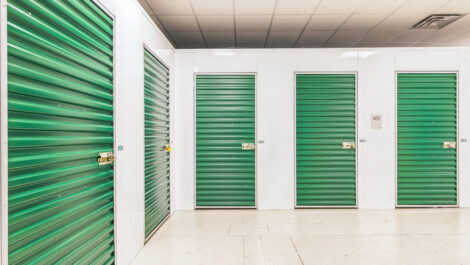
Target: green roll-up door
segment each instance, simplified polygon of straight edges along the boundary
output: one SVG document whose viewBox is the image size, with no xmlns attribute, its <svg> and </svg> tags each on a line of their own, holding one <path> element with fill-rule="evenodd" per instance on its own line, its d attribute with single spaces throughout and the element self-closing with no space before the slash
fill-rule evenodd
<svg viewBox="0 0 470 265">
<path fill-rule="evenodd" d="M 144 53 L 145 69 L 145 141 L 145 236 L 148 237 L 155 229 L 170 213 L 170 145 L 169 89 L 169 69 L 164 65 L 147 50 Z"/>
<path fill-rule="evenodd" d="M 255 74 L 213 75 L 197 74 L 196 79 L 196 207 L 255 207 L 255 152 L 254 148 L 255 140 Z M 243 143 L 252 145 L 242 149 Z"/>
<path fill-rule="evenodd" d="M 457 151 L 456 147 L 457 135 L 457 75 L 453 73 L 399 73 L 397 79 L 397 206 L 408 206 L 457 205 Z"/>
<path fill-rule="evenodd" d="M 355 149 L 356 141 L 356 74 L 296 74 L 296 206 L 301 207 L 326 207 L 331 206 L 352 207 L 356 205 L 356 153 Z"/>
<path fill-rule="evenodd" d="M 113 152 L 113 21 L 90 0 L 78 1 L 8 1 L 8 142 L 9 148 L 8 167 L 8 258 L 10 264 L 113 264 L 114 257 L 113 164 L 99 166 L 97 160 L 99 152 Z"/>
</svg>

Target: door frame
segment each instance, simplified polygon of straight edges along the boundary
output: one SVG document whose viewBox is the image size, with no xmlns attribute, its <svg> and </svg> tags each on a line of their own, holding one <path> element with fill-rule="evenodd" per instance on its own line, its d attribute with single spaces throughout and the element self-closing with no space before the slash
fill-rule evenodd
<svg viewBox="0 0 470 265">
<path fill-rule="evenodd" d="M 258 109 L 257 104 L 258 106 L 257 72 L 193 72 L 193 210 L 200 209 L 258 209 L 258 146 L 259 148 L 258 142 Z M 199 75 L 253 75 L 255 79 L 255 134 L 255 206 L 197 206 L 196 197 L 196 108 L 196 77 Z"/>
<path fill-rule="evenodd" d="M 358 102 L 358 71 L 295 71 L 293 74 L 293 81 L 294 85 L 293 96 L 293 133 L 294 143 L 293 147 L 294 151 L 294 206 L 295 209 L 340 209 L 344 208 L 351 209 L 357 209 L 358 207 L 359 196 L 358 187 L 358 151 L 359 147 L 358 142 Z M 297 106 L 296 98 L 297 90 L 297 75 L 320 75 L 323 74 L 332 74 L 330 75 L 339 74 L 351 74 L 355 76 L 355 146 L 356 144 L 355 152 L 355 187 L 356 185 L 355 205 L 349 206 L 306 206 L 297 204 L 297 133 L 297 112 L 296 114 Z"/>
<path fill-rule="evenodd" d="M 395 208 L 459 208 L 460 201 L 459 196 L 460 195 L 459 188 L 459 155 L 460 151 L 459 130 L 459 77 L 459 70 L 450 70 L 446 71 L 395 71 L 394 75 L 395 81 L 394 97 L 395 103 L 394 101 L 395 127 L 395 167 Z M 398 202 L 398 134 L 397 130 L 398 128 L 398 75 L 403 73 L 430 74 L 437 74 L 441 73 L 446 74 L 456 74 L 456 143 L 457 147 L 456 158 L 456 198 L 457 200 L 456 205 L 399 205 Z"/>
<path fill-rule="evenodd" d="M 170 158 L 169 169 L 170 173 L 169 180 L 170 190 L 169 194 L 170 210 L 168 215 L 152 230 L 146 238 L 145 233 L 145 227 L 146 223 L 145 216 L 145 100 L 142 108 L 144 115 L 144 130 L 143 134 L 144 144 L 144 159 L 143 163 L 144 173 L 144 191 L 143 195 L 144 207 L 144 218 L 143 222 L 144 232 L 144 246 L 153 236 L 161 227 L 172 215 L 171 208 L 171 168 L 172 152 L 170 152 L 169 160 Z M 169 142 L 171 147 L 172 136 L 171 123 L 171 100 L 172 100 L 170 91 L 171 85 L 171 72 L 172 70 L 170 66 L 147 45 L 144 40 L 143 45 L 143 75 L 143 95 L 145 98 L 145 51 L 147 51 L 159 61 L 163 65 L 168 69 L 169 74 L 168 79 L 169 77 L 169 88 L 168 86 L 169 94 L 169 103 L 168 108 L 170 120 L 169 123 L 169 135 L 170 137 Z"/>
<path fill-rule="evenodd" d="M 0 224 L 0 243 L 1 247 L 0 252 L 0 264 L 8 264 L 8 85 L 7 81 L 8 71 L 7 60 L 8 56 L 7 49 L 7 0 L 0 0 L 0 59 L 1 57 L 0 66 L 0 144 L 0 177 L 1 175 L 0 184 L 1 215 Z"/>
</svg>

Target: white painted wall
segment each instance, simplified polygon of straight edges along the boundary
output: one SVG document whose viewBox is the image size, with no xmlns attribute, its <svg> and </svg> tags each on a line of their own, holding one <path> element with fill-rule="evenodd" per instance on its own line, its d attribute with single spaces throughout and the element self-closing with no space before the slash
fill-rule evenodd
<svg viewBox="0 0 470 265">
<path fill-rule="evenodd" d="M 115 238 L 116 247 L 115 252 L 117 264 L 128 264 L 138 253 L 144 245 L 144 137 L 144 44 L 166 64 L 170 67 L 171 77 L 170 89 L 171 93 L 170 108 L 170 115 L 174 114 L 174 91 L 173 87 L 174 73 L 174 49 L 164 36 L 143 11 L 136 0 L 101 0 L 100 3 L 114 15 L 115 39 L 115 146 L 116 153 L 115 172 Z M 174 164 L 174 155 L 172 152 L 171 157 L 172 164 Z M 170 179 L 174 178 L 173 165 Z M 123 150 L 119 152 L 117 146 L 123 146 Z M 174 201 L 175 196 L 171 196 L 171 200 Z M 174 195 L 174 188 L 170 191 Z M 173 128 L 170 133 L 174 134 Z"/>
<path fill-rule="evenodd" d="M 378 208 L 395 208 L 395 71 L 460 71 L 460 107 L 459 128 L 460 138 L 470 138 L 470 48 L 379 48 L 377 49 L 268 49 L 228 50 L 177 50 L 175 55 L 176 73 L 175 87 L 176 91 L 176 179 L 174 184 L 176 192 L 176 210 L 189 210 L 194 208 L 193 119 L 193 72 L 257 72 L 257 140 L 264 140 L 264 144 L 258 144 L 257 171 L 258 184 L 258 209 L 293 209 L 294 202 L 294 72 L 323 71 L 358 71 L 358 138 L 367 140 L 358 144 L 358 206 L 363 209 Z M 470 143 L 461 143 L 459 148 L 460 156 L 460 199 L 460 207 L 470 207 L 470 163 L 464 163 L 470 159 Z M 370 114 L 382 114 L 383 128 L 379 131 L 370 129 Z"/>
</svg>

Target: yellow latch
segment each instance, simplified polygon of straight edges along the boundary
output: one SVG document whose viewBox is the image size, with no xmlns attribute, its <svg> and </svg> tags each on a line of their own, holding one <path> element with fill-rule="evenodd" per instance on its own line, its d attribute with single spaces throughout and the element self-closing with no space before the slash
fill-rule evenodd
<svg viewBox="0 0 470 265">
<path fill-rule="evenodd" d="M 355 149 L 355 143 L 353 142 L 343 142 L 342 144 L 342 148 L 345 149 Z"/>
<path fill-rule="evenodd" d="M 113 163 L 115 161 L 115 157 L 112 152 L 104 152 L 100 153 L 98 158 L 97 159 L 99 165 L 105 165 Z"/>
<path fill-rule="evenodd" d="M 168 144 L 164 146 L 163 149 L 165 152 L 170 152 L 172 149 L 170 145 Z"/>
</svg>

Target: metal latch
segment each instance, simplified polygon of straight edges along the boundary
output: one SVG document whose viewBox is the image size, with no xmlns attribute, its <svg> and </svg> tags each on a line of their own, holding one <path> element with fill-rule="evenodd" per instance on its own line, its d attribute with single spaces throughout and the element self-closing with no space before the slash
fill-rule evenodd
<svg viewBox="0 0 470 265">
<path fill-rule="evenodd" d="M 105 165 L 113 163 L 115 161 L 115 157 L 112 152 L 104 152 L 100 153 L 98 158 L 97 160 L 99 165 Z"/>
<path fill-rule="evenodd" d="M 242 150 L 254 150 L 255 148 L 255 144 L 253 143 L 242 143 Z"/>
<path fill-rule="evenodd" d="M 455 149 L 456 147 L 456 142 L 443 142 L 443 148 L 446 149 L 451 149 L 451 148 Z"/>
<path fill-rule="evenodd" d="M 345 149 L 355 149 L 355 143 L 353 142 L 342 142 L 342 148 Z"/>
<path fill-rule="evenodd" d="M 168 144 L 167 144 L 163 146 L 163 150 L 166 152 L 170 152 L 172 149 L 170 145 Z"/>
</svg>

